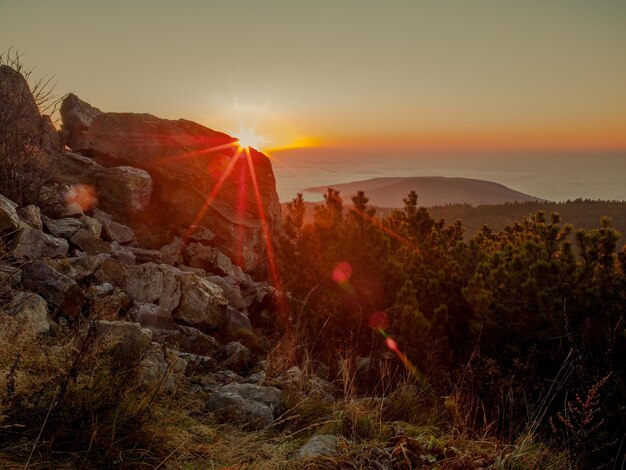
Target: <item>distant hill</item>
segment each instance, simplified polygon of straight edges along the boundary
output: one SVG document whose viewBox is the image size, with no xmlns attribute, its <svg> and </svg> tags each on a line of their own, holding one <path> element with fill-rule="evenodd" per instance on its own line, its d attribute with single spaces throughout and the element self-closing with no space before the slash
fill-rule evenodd
<svg viewBox="0 0 626 470">
<path fill-rule="evenodd" d="M 332 187 L 339 190 L 346 201 L 360 190 L 365 191 L 370 200 L 371 204 L 382 207 L 399 207 L 403 205 L 403 200 L 411 190 L 415 190 L 419 196 L 419 204 L 426 207 L 449 204 L 469 204 L 473 206 L 485 204 L 498 204 L 509 202 L 542 201 L 542 199 L 516 191 L 501 184 L 487 181 L 465 178 L 433 177 L 383 177 L 360 181 L 334 185 Z M 305 189 L 306 192 L 325 193 L 328 186 L 319 186 Z"/>
<path fill-rule="evenodd" d="M 487 225 L 497 232 L 508 224 L 520 221 L 525 217 L 540 210 L 544 211 L 548 215 L 555 212 L 560 214 L 564 223 L 571 223 L 575 229 L 591 229 L 599 227 L 600 218 L 604 216 L 610 217 L 614 228 L 621 232 L 623 236 L 618 244 L 624 244 L 626 232 L 626 201 L 605 201 L 577 199 L 572 201 L 560 202 L 527 202 L 472 206 L 468 204 L 454 204 L 430 207 L 428 212 L 437 220 L 443 218 L 447 224 L 452 224 L 457 220 L 461 220 L 465 229 L 466 237 L 471 237 L 479 231 L 482 225 Z M 320 203 L 306 202 L 305 223 L 313 223 L 314 207 Z M 378 207 L 376 214 L 380 217 L 386 217 L 394 209 Z M 281 204 L 284 212 L 286 209 L 285 204 Z M 345 205 L 347 211 L 351 204 Z"/>
</svg>

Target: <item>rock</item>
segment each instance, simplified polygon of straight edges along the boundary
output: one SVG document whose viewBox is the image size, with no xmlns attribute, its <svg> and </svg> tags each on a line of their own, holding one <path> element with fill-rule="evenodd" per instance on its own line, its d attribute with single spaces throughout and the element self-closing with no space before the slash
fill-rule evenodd
<svg viewBox="0 0 626 470">
<path fill-rule="evenodd" d="M 298 457 L 303 458 L 311 458 L 325 456 L 331 456 L 337 453 L 338 440 L 336 436 L 332 435 L 315 435 L 308 440 L 300 449 L 298 453 Z"/>
<path fill-rule="evenodd" d="M 182 352 L 206 356 L 214 354 L 220 347 L 218 342 L 212 337 L 195 328 L 180 325 L 176 325 L 175 328 L 170 330 L 166 329 L 159 330 L 153 329 L 153 334 L 154 340 L 160 343 L 165 344 Z"/>
<path fill-rule="evenodd" d="M 78 220 L 80 221 L 82 228 L 83 228 L 97 238 L 100 238 L 102 233 L 102 224 L 97 219 L 90 217 L 86 215 L 82 215 Z"/>
<path fill-rule="evenodd" d="M 206 374 L 211 371 L 215 370 L 217 367 L 217 361 L 212 357 L 183 352 L 179 352 L 179 356 L 187 361 L 188 365 L 186 371 L 187 375 L 202 374 Z"/>
<path fill-rule="evenodd" d="M 46 301 L 38 295 L 30 292 L 18 292 L 11 301 L 8 307 L 8 312 L 13 315 L 22 320 L 24 328 L 27 328 L 35 336 L 49 332 L 50 324 L 49 326 L 48 311 Z"/>
<path fill-rule="evenodd" d="M 88 295 L 92 296 L 90 300 L 90 315 L 103 320 L 117 320 L 130 308 L 131 302 L 130 298 L 121 290 L 117 288 L 110 289 L 111 284 L 105 283 L 90 287 L 87 291 Z"/>
<path fill-rule="evenodd" d="M 149 205 L 151 196 L 153 189 L 153 182 L 149 173 L 144 170 L 127 166 L 119 166 L 121 167 L 108 168 L 98 174 L 97 183 L 97 188 L 100 198 L 102 206 L 106 209 L 125 216 L 132 216 L 146 210 Z"/>
<path fill-rule="evenodd" d="M 152 335 L 149 329 L 144 329 L 137 323 L 122 321 L 116 321 L 98 320 L 93 323 L 92 329 L 92 333 L 102 344 L 105 351 L 109 354 L 120 360 L 122 364 L 127 365 L 129 361 L 137 360 L 145 354 L 150 346 L 152 341 Z"/>
<path fill-rule="evenodd" d="M 161 252 L 158 250 L 153 250 L 135 247 L 128 247 L 128 250 L 136 257 L 136 262 L 141 263 L 157 263 L 157 264 L 162 262 L 161 257 Z"/>
<path fill-rule="evenodd" d="M 18 258 L 25 258 L 33 260 L 43 258 L 56 258 L 66 256 L 68 252 L 69 246 L 67 241 L 44 233 L 25 224 L 22 224 L 14 241 L 15 247 L 12 251 L 12 255 Z"/>
<path fill-rule="evenodd" d="M 277 293 L 276 289 L 266 282 L 259 282 L 248 284 L 242 292 L 245 305 L 249 311 L 260 311 L 273 305 Z"/>
<path fill-rule="evenodd" d="M 218 276 L 210 276 L 206 279 L 217 285 L 222 289 L 224 297 L 226 298 L 230 306 L 238 310 L 245 310 L 247 305 L 243 298 L 240 288 L 236 285 L 231 283 L 225 278 Z"/>
<path fill-rule="evenodd" d="M 130 317 L 144 328 L 148 328 L 152 330 L 176 330 L 178 325 L 174 322 L 170 311 L 158 305 L 142 302 L 135 302 L 129 313 Z"/>
<path fill-rule="evenodd" d="M 184 247 L 183 255 L 185 264 L 188 266 L 204 269 L 204 270 L 224 276 L 230 276 L 239 281 L 247 280 L 247 276 L 243 272 L 240 267 L 233 264 L 230 258 L 229 258 L 216 248 L 198 243 L 192 243 Z"/>
<path fill-rule="evenodd" d="M 274 387 L 242 383 L 232 383 L 222 387 L 220 391 L 223 392 L 236 394 L 246 399 L 265 404 L 267 406 L 271 409 L 273 414 L 279 413 L 282 409 L 284 405 L 284 399 L 282 391 Z"/>
<path fill-rule="evenodd" d="M 200 379 L 202 386 L 205 390 L 212 391 L 217 391 L 224 385 L 232 383 L 238 383 L 242 381 L 243 377 L 229 370 L 222 370 L 218 371 L 212 372 L 207 373 Z"/>
<path fill-rule="evenodd" d="M 227 309 L 227 315 L 226 328 L 229 333 L 233 335 L 243 332 L 248 332 L 252 331 L 252 327 L 249 318 L 243 313 L 229 306 Z"/>
<path fill-rule="evenodd" d="M 265 404 L 251 400 L 246 399 L 237 394 L 217 390 L 210 395 L 206 405 L 207 410 L 214 411 L 218 418 L 224 421 L 233 421 L 252 429 L 260 429 L 269 426 L 274 420 L 274 416 L 271 409 Z"/>
<path fill-rule="evenodd" d="M 22 273 L 21 269 L 17 266 L 13 266 L 9 264 L 0 263 L 0 289 L 4 287 L 15 288 L 21 283 L 22 277 Z"/>
<path fill-rule="evenodd" d="M 4 196 L 0 195 L 0 234 L 18 229 L 20 220 L 19 219 L 16 208 L 17 208 L 17 204 L 13 202 Z"/>
<path fill-rule="evenodd" d="M 100 255 L 96 256 L 91 256 L 67 258 L 51 260 L 46 263 L 56 271 L 72 279 L 72 280 L 80 282 L 93 276 L 95 271 L 108 259 L 108 255 Z"/>
<path fill-rule="evenodd" d="M 99 283 L 108 283 L 119 286 L 125 286 L 128 278 L 128 271 L 125 265 L 119 260 L 110 258 L 106 258 L 95 271 L 93 275 L 95 281 Z"/>
<path fill-rule="evenodd" d="M 95 207 L 92 212 L 93 217 L 99 221 L 102 225 L 104 239 L 112 242 L 115 241 L 122 245 L 127 244 L 133 241 L 135 236 L 131 228 L 127 226 L 114 221 L 111 215 Z"/>
<path fill-rule="evenodd" d="M 126 291 L 131 298 L 136 301 L 157 304 L 171 312 L 178 306 L 181 301 L 181 287 L 178 279 L 179 271 L 166 265 L 161 265 L 153 263 L 146 263 L 129 269 L 128 279 L 125 287 Z"/>
<path fill-rule="evenodd" d="M 169 265 L 176 266 L 180 265 L 184 263 L 182 254 L 184 249 L 185 245 L 183 241 L 180 237 L 175 237 L 173 241 L 167 245 L 161 247 L 160 252 L 162 262 Z"/>
<path fill-rule="evenodd" d="M 152 342 L 148 348 L 145 355 L 139 365 L 139 378 L 141 383 L 152 390 L 162 393 L 170 393 L 174 392 L 179 382 L 183 379 L 188 362 L 175 351 L 168 348 L 164 348 L 156 342 Z"/>
<path fill-rule="evenodd" d="M 216 236 L 211 230 L 201 225 L 192 225 L 186 234 L 186 242 L 205 244 L 203 245 L 211 245 L 214 240 L 215 240 Z"/>
<path fill-rule="evenodd" d="M 62 132 L 64 143 L 71 148 L 81 145 L 77 142 L 81 137 L 83 132 L 89 129 L 90 124 L 96 116 L 102 113 L 100 110 L 79 99 L 76 95 L 70 93 L 64 99 L 61 106 L 60 111 L 63 123 Z"/>
<path fill-rule="evenodd" d="M 250 384 L 257 384 L 257 385 L 264 382 L 266 378 L 266 373 L 263 371 L 259 372 L 257 372 L 252 374 L 244 379 L 241 383 Z"/>
<path fill-rule="evenodd" d="M 265 238 L 261 221 L 265 220 L 272 238 L 280 229 L 280 207 L 275 187 L 275 181 L 269 158 L 253 149 L 244 159 L 236 144 L 236 139 L 187 120 L 165 120 L 146 114 L 118 113 L 102 113 L 92 119 L 87 130 L 74 130 L 70 120 L 67 124 L 68 139 L 74 150 L 84 154 L 109 167 L 124 165 L 142 169 L 148 172 L 154 180 L 154 190 L 147 210 L 134 219 L 132 227 L 142 240 L 148 240 L 159 247 L 168 242 L 172 233 L 183 233 L 194 223 L 207 227 L 216 235 L 215 244 L 247 270 L 261 269 L 265 263 Z M 256 191 L 248 190 L 242 200 L 240 187 L 253 188 L 253 178 L 257 180 L 262 212 L 258 208 Z M 206 205 L 206 198 L 219 181 L 221 186 L 210 205 Z M 252 176 L 250 164 L 255 172 Z"/>
<path fill-rule="evenodd" d="M 29 205 L 24 207 L 17 209 L 18 216 L 20 221 L 31 226 L 33 228 L 40 230 L 43 228 L 41 212 L 38 206 L 33 205 Z"/>
<path fill-rule="evenodd" d="M 41 261 L 35 261 L 27 264 L 23 267 L 23 278 L 22 282 L 25 288 L 39 294 L 57 309 L 71 318 L 76 318 L 80 315 L 81 308 L 84 303 L 84 296 L 81 288 L 72 279 L 59 273 Z"/>
<path fill-rule="evenodd" d="M 112 246 L 81 227 L 70 239 L 70 242 L 82 251 L 89 255 L 106 254 L 112 254 Z"/>
<path fill-rule="evenodd" d="M 84 214 L 83 206 L 78 202 L 69 201 L 63 204 L 54 209 L 49 213 L 55 216 L 55 218 L 78 218 L 83 216 Z M 77 196 L 76 190 L 70 189 L 70 195 L 66 195 L 66 199 L 71 199 Z"/>
<path fill-rule="evenodd" d="M 252 354 L 250 350 L 237 341 L 233 341 L 226 345 L 220 356 L 224 358 L 223 365 L 225 367 L 233 370 L 237 372 L 243 372 L 249 369 L 252 364 L 253 360 Z"/>
<path fill-rule="evenodd" d="M 37 105 L 26 80 L 22 73 L 7 65 L 0 65 L 0 111 L 0 126 L 3 136 L 9 136 L 21 147 L 27 149 L 28 153 L 44 157 L 47 160 L 54 157 L 62 151 L 61 142 L 48 116 L 41 116 Z M 5 140 L 1 136 L 0 140 Z"/>
<path fill-rule="evenodd" d="M 223 295 L 220 287 L 203 278 L 191 273 L 181 273 L 178 277 L 180 284 L 181 294 L 179 306 L 172 312 L 175 319 L 188 325 L 193 326 L 203 331 L 208 331 L 221 327 L 227 319 L 226 314 L 227 302 Z"/>
<path fill-rule="evenodd" d="M 70 239 L 79 229 L 83 228 L 83 225 L 79 219 L 75 218 L 70 218 L 52 219 L 45 216 L 43 218 L 43 222 L 47 231 L 55 237 L 66 239 Z"/>
<path fill-rule="evenodd" d="M 129 250 L 121 246 L 117 241 L 111 242 L 112 256 L 116 259 L 123 263 L 123 264 L 131 266 L 136 264 L 136 258 L 134 254 Z"/>
</svg>

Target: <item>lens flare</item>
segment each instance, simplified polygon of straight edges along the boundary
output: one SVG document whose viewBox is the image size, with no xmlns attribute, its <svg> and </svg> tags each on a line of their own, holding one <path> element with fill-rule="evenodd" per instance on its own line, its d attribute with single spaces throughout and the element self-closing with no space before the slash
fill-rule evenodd
<svg viewBox="0 0 626 470">
<path fill-rule="evenodd" d="M 96 199 L 96 192 L 94 186 L 78 183 L 80 184 L 75 184 L 69 187 L 64 197 L 66 205 L 78 204 L 84 212 L 91 209 L 95 203 Z"/>
<path fill-rule="evenodd" d="M 331 277 L 333 281 L 339 284 L 346 284 L 350 280 L 352 273 L 352 267 L 350 263 L 346 261 L 342 261 L 337 263 L 332 272 Z"/>
</svg>

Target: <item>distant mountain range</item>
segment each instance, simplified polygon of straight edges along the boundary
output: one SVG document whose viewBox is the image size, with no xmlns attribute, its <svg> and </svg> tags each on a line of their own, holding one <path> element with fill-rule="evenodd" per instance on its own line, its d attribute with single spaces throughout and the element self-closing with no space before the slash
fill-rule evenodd
<svg viewBox="0 0 626 470">
<path fill-rule="evenodd" d="M 427 207 L 451 204 L 469 204 L 473 206 L 489 204 L 500 204 L 508 202 L 537 202 L 543 199 L 517 191 L 495 182 L 466 178 L 434 177 L 383 177 L 341 184 L 307 188 L 303 190 L 312 193 L 325 193 L 329 186 L 339 190 L 345 202 L 349 202 L 351 197 L 359 190 L 364 190 L 372 205 L 382 207 L 403 207 L 403 200 L 411 190 L 415 190 L 419 196 L 418 205 Z"/>
</svg>

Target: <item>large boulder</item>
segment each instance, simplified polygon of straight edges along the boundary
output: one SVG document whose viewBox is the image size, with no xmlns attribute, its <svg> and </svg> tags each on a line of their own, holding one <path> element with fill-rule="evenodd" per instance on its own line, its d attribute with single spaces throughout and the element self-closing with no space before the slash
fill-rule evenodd
<svg viewBox="0 0 626 470">
<path fill-rule="evenodd" d="M 216 236 L 215 243 L 231 258 L 246 270 L 262 270 L 265 264 L 266 235 L 272 237 L 279 231 L 281 214 L 271 163 L 267 157 L 253 149 L 240 149 L 237 144 L 237 139 L 187 120 L 166 120 L 147 114 L 121 113 L 103 113 L 94 116 L 85 131 L 83 124 L 77 131 L 71 119 L 64 119 L 63 125 L 67 133 L 67 142 L 73 150 L 90 157 L 106 167 L 129 166 L 147 171 L 154 179 L 154 190 L 147 210 L 132 220 L 133 228 L 143 242 L 158 247 L 168 243 L 173 234 L 185 234 L 192 225 L 197 224 L 209 228 Z"/>
<path fill-rule="evenodd" d="M 29 86 L 23 75 L 12 67 L 5 65 L 0 65 L 0 142 L 19 142 L 20 146 L 29 148 L 28 153 L 45 157 L 54 157 L 62 152 L 62 144 L 57 132 L 52 123 L 49 116 L 41 115 Z"/>
<path fill-rule="evenodd" d="M 153 187 L 153 182 L 149 173 L 144 170 L 127 166 L 112 167 L 108 168 L 87 157 L 75 153 L 67 152 L 58 157 L 54 179 L 58 183 L 75 185 L 79 183 L 91 187 L 101 206 L 106 210 L 112 211 L 122 218 L 133 216 L 147 208 L 149 204 Z"/>
<path fill-rule="evenodd" d="M 66 96 L 61 105 L 60 112 L 63 123 L 62 131 L 64 143 L 73 148 L 77 145 L 76 139 L 80 139 L 84 131 L 88 130 L 93 119 L 103 112 L 98 109 L 81 100 L 74 94 L 71 93 Z"/>
</svg>

